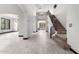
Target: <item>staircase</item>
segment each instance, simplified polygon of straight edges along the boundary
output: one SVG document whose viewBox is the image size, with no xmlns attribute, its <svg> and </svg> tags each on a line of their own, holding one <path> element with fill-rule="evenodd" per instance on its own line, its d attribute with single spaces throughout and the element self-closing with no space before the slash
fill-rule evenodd
<svg viewBox="0 0 79 59">
<path fill-rule="evenodd" d="M 54 27 L 55 27 L 55 31 L 56 30 L 58 34 L 66 34 L 66 30 L 60 22 L 54 15 L 51 15 L 49 16 L 52 22 Z"/>
<path fill-rule="evenodd" d="M 67 37 L 66 33 L 67 35 L 66 30 L 64 27 L 56 17 L 57 16 L 53 15 L 48 11 L 49 16 L 54 27 L 57 32 L 57 34 L 54 38 L 54 39 L 58 44 L 59 45 L 63 48 L 66 49 L 70 49 L 70 47 L 67 43 Z"/>
</svg>

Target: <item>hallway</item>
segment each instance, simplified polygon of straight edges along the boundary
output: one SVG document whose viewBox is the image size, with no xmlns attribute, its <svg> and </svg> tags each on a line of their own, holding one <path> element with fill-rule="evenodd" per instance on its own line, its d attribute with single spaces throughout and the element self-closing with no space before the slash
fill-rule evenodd
<svg viewBox="0 0 79 59">
<path fill-rule="evenodd" d="M 5 34 L 0 35 L 0 53 L 14 54 L 73 54 L 73 52 L 65 50 L 58 46 L 55 42 L 54 40 L 53 42 L 53 40 L 49 38 L 49 36 L 47 32 L 41 30 L 41 31 L 38 32 L 33 34 L 32 35 L 28 40 L 23 40 L 23 38 L 22 37 L 18 37 L 18 32 L 16 32 Z M 3 42 L 5 43 L 2 43 Z"/>
</svg>

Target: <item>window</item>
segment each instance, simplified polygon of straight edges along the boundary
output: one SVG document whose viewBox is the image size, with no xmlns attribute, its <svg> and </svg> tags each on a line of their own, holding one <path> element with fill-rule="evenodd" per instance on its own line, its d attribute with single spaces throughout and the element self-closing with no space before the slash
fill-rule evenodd
<svg viewBox="0 0 79 59">
<path fill-rule="evenodd" d="M 5 18 L 1 18 L 1 29 L 4 30 L 5 28 Z"/>
<path fill-rule="evenodd" d="M 10 21 L 11 20 L 7 19 L 5 21 L 5 29 L 10 29 Z"/>
<path fill-rule="evenodd" d="M 2 18 L 1 19 L 1 28 L 2 30 L 9 29 L 10 29 L 10 19 Z"/>
</svg>

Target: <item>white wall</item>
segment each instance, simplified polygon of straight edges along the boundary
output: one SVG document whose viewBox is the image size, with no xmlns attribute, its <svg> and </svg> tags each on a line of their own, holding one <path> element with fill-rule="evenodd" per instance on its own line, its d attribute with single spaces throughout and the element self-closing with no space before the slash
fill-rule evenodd
<svg viewBox="0 0 79 59">
<path fill-rule="evenodd" d="M 27 19 L 28 21 L 27 16 L 27 14 L 21 14 L 21 15 L 18 21 L 18 27 L 19 35 L 22 35 L 27 38 L 28 36 L 28 27 L 26 26 L 28 26 L 27 22 L 28 23 Z"/>
<path fill-rule="evenodd" d="M 27 20 L 26 24 L 27 22 L 27 27 L 28 37 L 30 37 L 32 35 L 33 31 L 36 31 L 36 17 L 33 15 L 28 15 L 27 13 Z M 30 11 L 29 10 L 29 12 L 30 12 Z"/>
<path fill-rule="evenodd" d="M 48 31 L 50 34 L 50 29 L 52 25 L 53 27 L 53 25 L 50 18 L 49 17 L 48 15 L 47 17 L 47 21 L 48 27 Z"/>
<path fill-rule="evenodd" d="M 34 16 L 33 19 L 33 24 L 32 22 L 33 27 L 33 31 L 37 32 L 36 31 L 36 16 Z"/>
<path fill-rule="evenodd" d="M 34 20 L 32 16 L 30 15 L 27 16 L 28 22 L 27 20 L 28 24 L 28 36 L 30 36 L 33 32 L 33 24 Z"/>
<path fill-rule="evenodd" d="M 66 5 L 60 5 L 62 4 L 56 6 L 58 7 L 56 9 L 52 8 L 54 9 L 53 12 L 58 19 L 65 28 L 66 28 L 66 20 L 67 22 L 66 18 L 66 14 L 65 7 L 64 6 Z"/>
<path fill-rule="evenodd" d="M 57 11 L 54 12 L 58 14 L 59 13 L 58 17 L 56 14 L 57 17 L 61 21 L 61 23 L 66 26 L 67 29 L 67 42 L 68 42 L 68 44 L 71 46 L 71 48 L 72 48 L 79 53 L 79 27 L 78 27 L 79 26 L 79 5 L 72 4 L 72 5 L 58 5 L 58 7 L 57 7 Z M 69 27 L 69 24 L 72 24 L 72 27 Z M 66 12 L 64 13 L 64 11 Z M 63 12 L 63 14 L 61 14 Z M 67 13 L 65 14 L 65 13 Z M 64 24 L 65 23 L 65 24 Z"/>
<path fill-rule="evenodd" d="M 32 16 L 28 17 L 30 18 L 28 21 L 29 26 L 28 24 L 29 28 L 29 30 L 28 28 L 29 32 L 29 36 L 30 35 L 34 32 L 32 31 L 36 31 L 36 16 Z"/>
<path fill-rule="evenodd" d="M 24 12 L 22 13 L 23 15 L 20 17 L 21 19 L 19 20 L 19 26 L 21 26 L 21 27 L 19 27 L 19 30 L 20 30 L 20 34 L 22 34 L 25 38 L 28 38 L 33 33 L 33 31 L 36 31 L 36 17 L 35 17 L 36 12 L 35 12 L 36 9 L 35 9 L 35 5 L 32 4 L 23 4 L 23 5 L 18 5 L 21 9 Z M 24 29 L 26 29 L 24 30 Z M 24 33 L 25 33 L 25 34 Z M 23 34 L 24 34 L 24 35 Z"/>
<path fill-rule="evenodd" d="M 24 18 L 21 20 L 22 24 L 21 23 L 22 27 L 20 28 L 22 32 L 24 37 L 27 38 L 28 38 L 29 34 L 28 28 L 29 24 L 28 26 L 28 20 L 27 15 L 24 15 Z"/>
<path fill-rule="evenodd" d="M 26 4 L 28 5 L 24 5 L 28 16 L 28 28 L 29 36 L 34 32 L 32 31 L 36 31 L 36 6 L 33 4 Z"/>
<path fill-rule="evenodd" d="M 67 31 L 68 43 L 70 44 L 73 49 L 79 53 L 79 26 L 78 28 L 79 24 L 79 5 L 68 5 L 66 6 L 67 14 Z M 72 27 L 69 27 L 69 24 L 72 23 Z"/>
</svg>

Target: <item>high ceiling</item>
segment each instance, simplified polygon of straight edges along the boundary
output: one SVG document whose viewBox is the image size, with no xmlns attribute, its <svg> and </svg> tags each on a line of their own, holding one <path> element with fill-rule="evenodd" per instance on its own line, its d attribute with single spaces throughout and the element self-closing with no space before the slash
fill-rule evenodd
<svg viewBox="0 0 79 59">
<path fill-rule="evenodd" d="M 47 18 L 47 11 L 50 10 L 51 12 L 51 9 L 53 13 L 53 5 L 49 4 L 39 4 L 37 5 L 36 6 L 36 10 L 37 20 L 46 20 Z"/>
<path fill-rule="evenodd" d="M 55 5 L 51 4 L 20 4 L 18 5 L 23 12 L 24 13 L 29 15 L 36 16 L 37 20 L 46 20 L 47 18 L 47 12 L 49 9 L 52 14 L 53 10 L 53 6 Z"/>
<path fill-rule="evenodd" d="M 20 4 L 18 5 L 24 13 L 29 13 L 35 15 L 36 15 L 36 12 L 47 12 L 49 9 L 52 13 L 53 11 L 53 4 Z"/>
<path fill-rule="evenodd" d="M 37 4 L 36 6 L 37 12 L 47 12 L 49 10 L 53 12 L 53 4 Z"/>
</svg>

